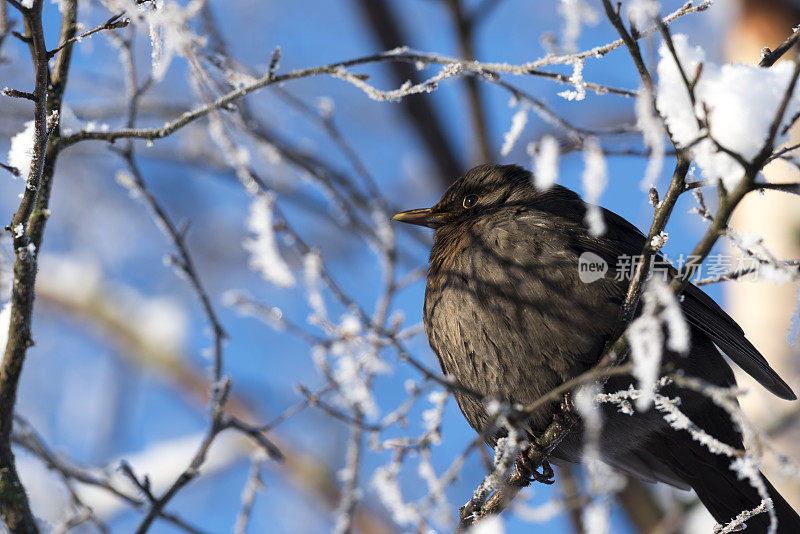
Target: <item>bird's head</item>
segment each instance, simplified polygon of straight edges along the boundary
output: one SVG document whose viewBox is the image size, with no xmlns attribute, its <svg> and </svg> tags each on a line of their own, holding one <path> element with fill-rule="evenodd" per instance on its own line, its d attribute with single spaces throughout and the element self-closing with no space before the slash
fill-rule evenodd
<svg viewBox="0 0 800 534">
<path fill-rule="evenodd" d="M 435 205 L 429 208 L 409 210 L 394 215 L 392 219 L 401 222 L 434 228 L 462 222 L 510 205 L 528 205 L 542 198 L 544 191 L 537 189 L 531 182 L 531 173 L 518 165 L 480 165 L 470 170 L 453 183 Z"/>
</svg>

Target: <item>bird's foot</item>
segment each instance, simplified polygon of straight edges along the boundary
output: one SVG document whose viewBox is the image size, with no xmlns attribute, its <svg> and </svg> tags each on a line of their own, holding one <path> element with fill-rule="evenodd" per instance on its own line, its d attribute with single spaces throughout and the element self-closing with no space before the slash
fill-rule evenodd
<svg viewBox="0 0 800 534">
<path fill-rule="evenodd" d="M 519 454 L 515 463 L 515 467 L 523 476 L 541 483 L 549 485 L 555 482 L 553 469 L 547 460 L 548 455 L 552 450 L 552 446 L 545 446 L 545 442 L 540 442 L 540 437 L 531 436 L 530 446 Z M 571 392 L 563 394 L 558 410 L 554 413 L 554 425 L 548 428 L 548 433 L 552 427 L 561 427 L 567 431 L 578 422 L 579 418 L 575 410 Z"/>
<path fill-rule="evenodd" d="M 515 466 L 519 472 L 528 478 L 544 484 L 550 485 L 555 482 L 554 476 L 554 472 L 547 459 L 539 460 L 543 456 L 542 452 L 537 445 L 531 444 L 530 448 L 520 453 L 516 461 Z"/>
</svg>

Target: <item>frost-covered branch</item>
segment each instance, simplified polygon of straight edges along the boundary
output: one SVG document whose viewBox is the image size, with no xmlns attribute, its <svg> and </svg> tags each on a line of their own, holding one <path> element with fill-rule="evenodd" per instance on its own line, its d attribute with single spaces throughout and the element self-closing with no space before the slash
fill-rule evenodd
<svg viewBox="0 0 800 534">
<path fill-rule="evenodd" d="M 96 33 L 106 30 L 123 28 L 127 26 L 130 21 L 126 19 L 122 19 L 123 14 L 121 13 L 111 17 L 104 23 L 96 27 L 69 38 L 69 39 L 48 52 L 48 57 L 52 58 L 61 50 L 67 46 L 81 41 L 86 38 L 91 36 Z"/>
<path fill-rule="evenodd" d="M 739 531 L 744 523 L 751 518 L 759 514 L 767 512 L 771 509 L 772 505 L 771 499 L 764 499 L 758 506 L 750 510 L 743 511 L 729 523 L 723 526 L 715 526 L 714 530 L 714 534 L 726 534 Z"/>
<path fill-rule="evenodd" d="M 482 73 L 503 73 L 521 75 L 537 75 L 536 70 L 544 66 L 571 63 L 579 59 L 602 56 L 624 44 L 619 40 L 581 53 L 562 56 L 547 56 L 539 60 L 519 65 L 512 65 L 501 63 L 483 63 L 412 51 L 402 48 L 318 67 L 297 70 L 284 74 L 278 75 L 271 72 L 193 110 L 187 112 L 158 128 L 148 129 L 130 128 L 107 132 L 97 132 L 81 131 L 65 138 L 60 142 L 65 146 L 87 139 L 111 141 L 123 138 L 139 138 L 151 140 L 165 137 L 192 122 L 207 115 L 213 111 L 221 109 L 249 94 L 268 86 L 293 80 L 328 74 L 340 77 L 362 89 L 377 99 L 395 99 L 431 88 L 436 81 L 458 74 L 454 70 Z M 413 85 L 387 93 L 374 90 L 363 81 L 362 77 L 351 74 L 344 69 L 362 64 L 398 61 L 432 63 L 454 66 L 423 84 Z M 685 15 L 705 10 L 712 3 L 708 0 L 695 6 L 689 2 L 663 19 L 666 25 Z M 658 29 L 654 26 L 639 33 L 638 38 L 645 37 Z M 556 80 L 563 81 L 563 77 L 555 76 Z M 554 77 L 551 73 L 545 77 Z"/>
</svg>

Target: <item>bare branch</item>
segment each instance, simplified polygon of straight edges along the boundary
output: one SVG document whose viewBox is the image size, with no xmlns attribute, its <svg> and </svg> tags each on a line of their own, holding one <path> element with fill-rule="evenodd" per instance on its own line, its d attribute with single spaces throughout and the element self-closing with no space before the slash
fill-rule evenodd
<svg viewBox="0 0 800 534">
<path fill-rule="evenodd" d="M 477 78 L 470 76 L 464 78 L 468 97 L 473 129 L 478 144 L 478 161 L 487 162 L 494 161 L 492 146 L 490 142 L 487 117 L 482 89 Z M 449 9 L 453 23 L 456 29 L 458 37 L 459 54 L 464 61 L 472 61 L 477 59 L 474 47 L 474 23 L 476 19 L 470 19 L 465 12 L 461 0 L 447 0 L 446 4 Z"/>
<path fill-rule="evenodd" d="M 425 142 L 429 156 L 436 166 L 441 184 L 447 185 L 464 171 L 464 166 L 457 156 L 457 152 L 447 137 L 441 120 L 427 99 L 419 97 L 403 100 L 403 105 L 408 116 L 419 137 Z M 409 40 L 391 6 L 384 0 L 360 0 L 358 4 L 375 37 L 381 44 L 381 48 L 388 50 L 409 44 Z M 390 68 L 395 84 L 399 86 L 410 80 L 413 86 L 419 83 L 418 74 L 411 65 L 402 63 L 391 63 Z"/>
<path fill-rule="evenodd" d="M 785 39 L 775 50 L 770 52 L 761 59 L 759 66 L 764 67 L 770 67 L 773 65 L 789 50 L 800 40 L 800 28 L 795 28 L 792 34 Z"/>
</svg>

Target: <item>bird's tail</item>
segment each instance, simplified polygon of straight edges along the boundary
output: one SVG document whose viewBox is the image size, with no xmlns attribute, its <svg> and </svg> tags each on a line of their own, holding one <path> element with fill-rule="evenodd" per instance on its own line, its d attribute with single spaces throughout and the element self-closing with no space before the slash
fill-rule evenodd
<svg viewBox="0 0 800 534">
<path fill-rule="evenodd" d="M 739 514 L 746 510 L 753 510 L 760 506 L 762 498 L 754 487 L 747 480 L 739 480 L 736 475 L 729 471 L 725 473 L 717 471 L 713 473 L 706 472 L 690 482 L 701 501 L 718 523 L 724 525 L 735 519 Z M 761 474 L 761 479 L 765 485 L 773 506 L 777 521 L 777 534 L 800 533 L 800 517 L 767 479 Z M 770 516 L 768 512 L 762 512 L 748 519 L 746 523 L 750 532 L 767 532 L 770 524 Z"/>
<path fill-rule="evenodd" d="M 694 442 L 692 447 L 673 456 L 673 467 L 679 464 L 680 475 L 695 491 L 701 501 L 718 523 L 724 525 L 735 519 L 740 513 L 758 508 L 762 502 L 762 498 L 758 491 L 746 478 L 742 479 L 730 467 L 733 459 L 721 455 L 713 454 L 700 444 Z M 764 483 L 777 519 L 777 534 L 800 534 L 800 517 L 769 481 L 759 472 L 760 478 Z M 749 532 L 767 533 L 770 522 L 770 514 L 766 511 L 753 516 L 745 522 Z"/>
</svg>

